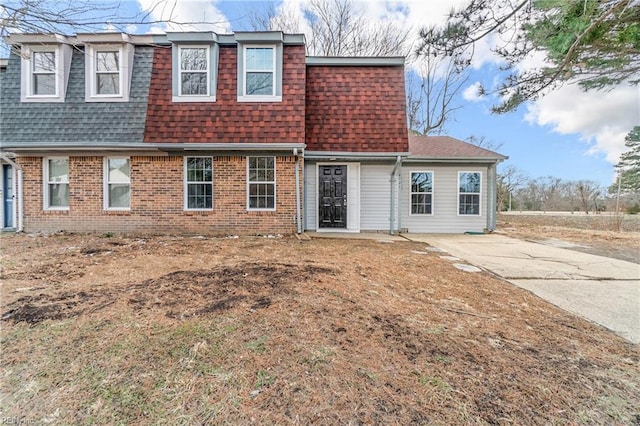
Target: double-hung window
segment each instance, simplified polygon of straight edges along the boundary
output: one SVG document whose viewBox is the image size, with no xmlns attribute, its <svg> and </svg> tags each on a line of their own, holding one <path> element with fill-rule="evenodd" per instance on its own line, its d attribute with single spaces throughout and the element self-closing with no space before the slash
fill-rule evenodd
<svg viewBox="0 0 640 426">
<path fill-rule="evenodd" d="M 213 157 L 185 157 L 185 210 L 211 210 L 213 207 Z"/>
<path fill-rule="evenodd" d="M 130 178 L 131 174 L 130 159 L 125 157 L 117 158 L 107 157 L 104 163 L 105 176 L 104 187 L 104 208 L 107 210 L 130 210 L 130 199 L 131 187 Z"/>
<path fill-rule="evenodd" d="M 44 158 L 44 208 L 47 210 L 67 210 L 69 207 L 69 158 Z"/>
<path fill-rule="evenodd" d="M 411 172 L 411 180 L 410 184 L 411 192 L 411 214 L 418 214 L 431 215 L 433 212 L 433 172 L 420 171 L 418 172 Z"/>
<path fill-rule="evenodd" d="M 210 71 L 209 66 L 210 62 L 209 55 L 209 47 L 191 46 L 181 46 L 178 48 L 179 56 L 179 74 L 178 78 L 179 84 L 179 96 L 209 96 L 210 90 L 209 86 L 210 78 Z"/>
<path fill-rule="evenodd" d="M 248 195 L 248 210 L 275 210 L 276 190 L 276 182 L 275 157 L 268 156 L 266 157 L 248 157 L 248 187 L 247 191 Z"/>
<path fill-rule="evenodd" d="M 481 172 L 458 172 L 458 186 L 459 190 L 458 199 L 458 211 L 459 215 L 480 215 L 481 177 Z"/>
<path fill-rule="evenodd" d="M 56 50 L 51 51 L 33 51 L 31 57 L 31 91 L 30 95 L 35 96 L 57 96 L 56 77 L 57 67 L 56 54 Z"/>
<path fill-rule="evenodd" d="M 121 70 L 120 61 L 120 52 L 117 50 L 95 50 L 95 95 L 120 95 Z"/>
<path fill-rule="evenodd" d="M 244 68 L 244 96 L 275 96 L 275 47 L 271 46 L 248 46 L 244 48 L 244 57 L 245 61 Z"/>
</svg>

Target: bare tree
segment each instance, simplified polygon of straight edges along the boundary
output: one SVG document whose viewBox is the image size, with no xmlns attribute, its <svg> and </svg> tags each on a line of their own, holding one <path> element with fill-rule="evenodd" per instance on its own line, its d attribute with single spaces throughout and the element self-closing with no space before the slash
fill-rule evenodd
<svg viewBox="0 0 640 426">
<path fill-rule="evenodd" d="M 592 181 L 584 180 L 579 180 L 581 181 L 574 182 L 573 186 L 576 193 L 580 202 L 581 207 L 584 212 L 588 215 L 591 205 L 595 213 L 598 209 L 597 202 L 597 198 L 600 194 L 601 190 L 596 182 Z"/>
<path fill-rule="evenodd" d="M 497 205 L 500 210 L 506 207 L 506 210 L 511 211 L 512 207 L 511 195 L 518 189 L 527 183 L 529 179 L 523 171 L 513 166 L 508 166 L 498 173 L 497 186 Z"/>
<path fill-rule="evenodd" d="M 471 135 L 465 139 L 466 142 L 488 150 L 494 151 L 498 151 L 504 144 L 503 142 L 496 142 L 488 139 L 484 136 Z"/>
<path fill-rule="evenodd" d="M 416 133 L 423 135 L 439 134 L 443 133 L 446 123 L 451 120 L 452 114 L 462 106 L 455 102 L 456 96 L 468 80 L 468 73 L 459 70 L 455 63 L 447 58 L 430 55 L 419 56 L 413 55 L 413 66 L 418 69 L 415 74 L 409 73 L 407 77 L 407 113 L 409 129 Z"/>
<path fill-rule="evenodd" d="M 387 56 L 404 55 L 407 51 L 406 43 L 410 32 L 410 28 L 400 28 L 396 23 L 389 21 L 372 21 L 365 16 L 366 3 L 357 3 L 353 0 L 310 0 L 308 4 L 303 5 L 303 14 L 308 22 L 307 43 L 307 51 L 309 55 L 324 56 Z M 304 28 L 295 12 L 284 8 L 276 9 L 269 7 L 251 15 L 250 19 L 253 30 L 277 30 L 285 32 L 302 32 Z"/>
<path fill-rule="evenodd" d="M 197 28 L 204 26 L 210 27 L 221 22 L 214 22 L 203 13 L 201 18 L 182 21 L 178 18 L 177 8 L 178 0 L 149 0 L 147 6 L 140 12 L 123 13 L 122 0 L 104 0 L 99 2 L 90 0 L 69 0 L 63 1 L 41 0 L 9 0 L 0 4 L 0 36 L 5 36 L 12 32 L 37 33 L 64 33 L 97 32 L 109 29 L 126 32 L 129 26 L 136 25 L 172 24 L 178 26 Z"/>
</svg>

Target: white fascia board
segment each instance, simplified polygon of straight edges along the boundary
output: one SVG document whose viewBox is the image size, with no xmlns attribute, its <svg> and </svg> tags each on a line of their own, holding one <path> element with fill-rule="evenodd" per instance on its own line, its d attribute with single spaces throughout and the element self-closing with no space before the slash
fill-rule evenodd
<svg viewBox="0 0 640 426">
<path fill-rule="evenodd" d="M 76 39 L 80 44 L 103 43 L 128 43 L 132 41 L 129 35 L 125 33 L 119 33 L 115 32 L 113 33 L 80 33 L 76 34 Z"/>
<path fill-rule="evenodd" d="M 22 44 L 71 44 L 72 42 L 69 37 L 59 34 L 34 34 L 18 33 L 14 33 L 4 37 L 5 42 L 9 45 Z"/>
</svg>

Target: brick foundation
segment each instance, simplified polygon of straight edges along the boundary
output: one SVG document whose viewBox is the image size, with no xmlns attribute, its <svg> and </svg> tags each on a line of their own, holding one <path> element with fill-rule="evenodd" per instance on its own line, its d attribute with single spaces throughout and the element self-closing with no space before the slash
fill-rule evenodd
<svg viewBox="0 0 640 426">
<path fill-rule="evenodd" d="M 276 157 L 276 211 L 247 211 L 247 197 L 246 156 L 213 156 L 214 188 L 213 211 L 184 211 L 183 157 L 155 156 L 131 156 L 131 211 L 106 211 L 103 207 L 103 156 L 69 156 L 69 211 L 51 211 L 43 209 L 43 184 L 42 157 L 21 157 L 17 159 L 24 171 L 24 231 L 29 232 L 129 232 L 214 235 L 296 233 L 295 158 L 291 156 Z M 302 189 L 302 171 L 299 181 Z"/>
</svg>

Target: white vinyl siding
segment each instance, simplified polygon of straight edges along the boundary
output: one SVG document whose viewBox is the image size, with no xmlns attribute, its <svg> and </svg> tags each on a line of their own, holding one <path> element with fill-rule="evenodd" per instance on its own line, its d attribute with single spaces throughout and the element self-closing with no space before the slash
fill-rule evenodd
<svg viewBox="0 0 640 426">
<path fill-rule="evenodd" d="M 390 185 L 390 178 L 394 165 L 369 165 L 363 164 L 361 167 L 361 229 L 365 231 L 388 231 L 390 227 L 391 190 Z"/>
<path fill-rule="evenodd" d="M 306 230 L 315 231 L 317 226 L 317 181 L 316 164 L 306 161 L 304 167 L 304 204 L 303 209 L 305 217 L 304 226 Z"/>
<path fill-rule="evenodd" d="M 402 170 L 402 182 L 409 182 L 411 171 L 419 171 L 428 170 L 433 172 L 434 180 L 433 205 L 432 215 L 410 215 L 406 206 L 410 206 L 410 189 L 403 185 L 401 204 L 403 208 L 401 212 L 402 218 L 401 227 L 415 233 L 462 233 L 467 231 L 478 232 L 483 231 L 486 227 L 486 200 L 481 199 L 486 196 L 486 175 L 487 167 L 475 167 L 471 170 L 468 164 L 439 165 L 435 164 L 414 164 L 404 163 Z M 481 210 L 479 215 L 458 215 L 458 172 L 465 172 L 470 170 L 480 172 L 482 176 L 481 182 L 480 201 Z"/>
</svg>

